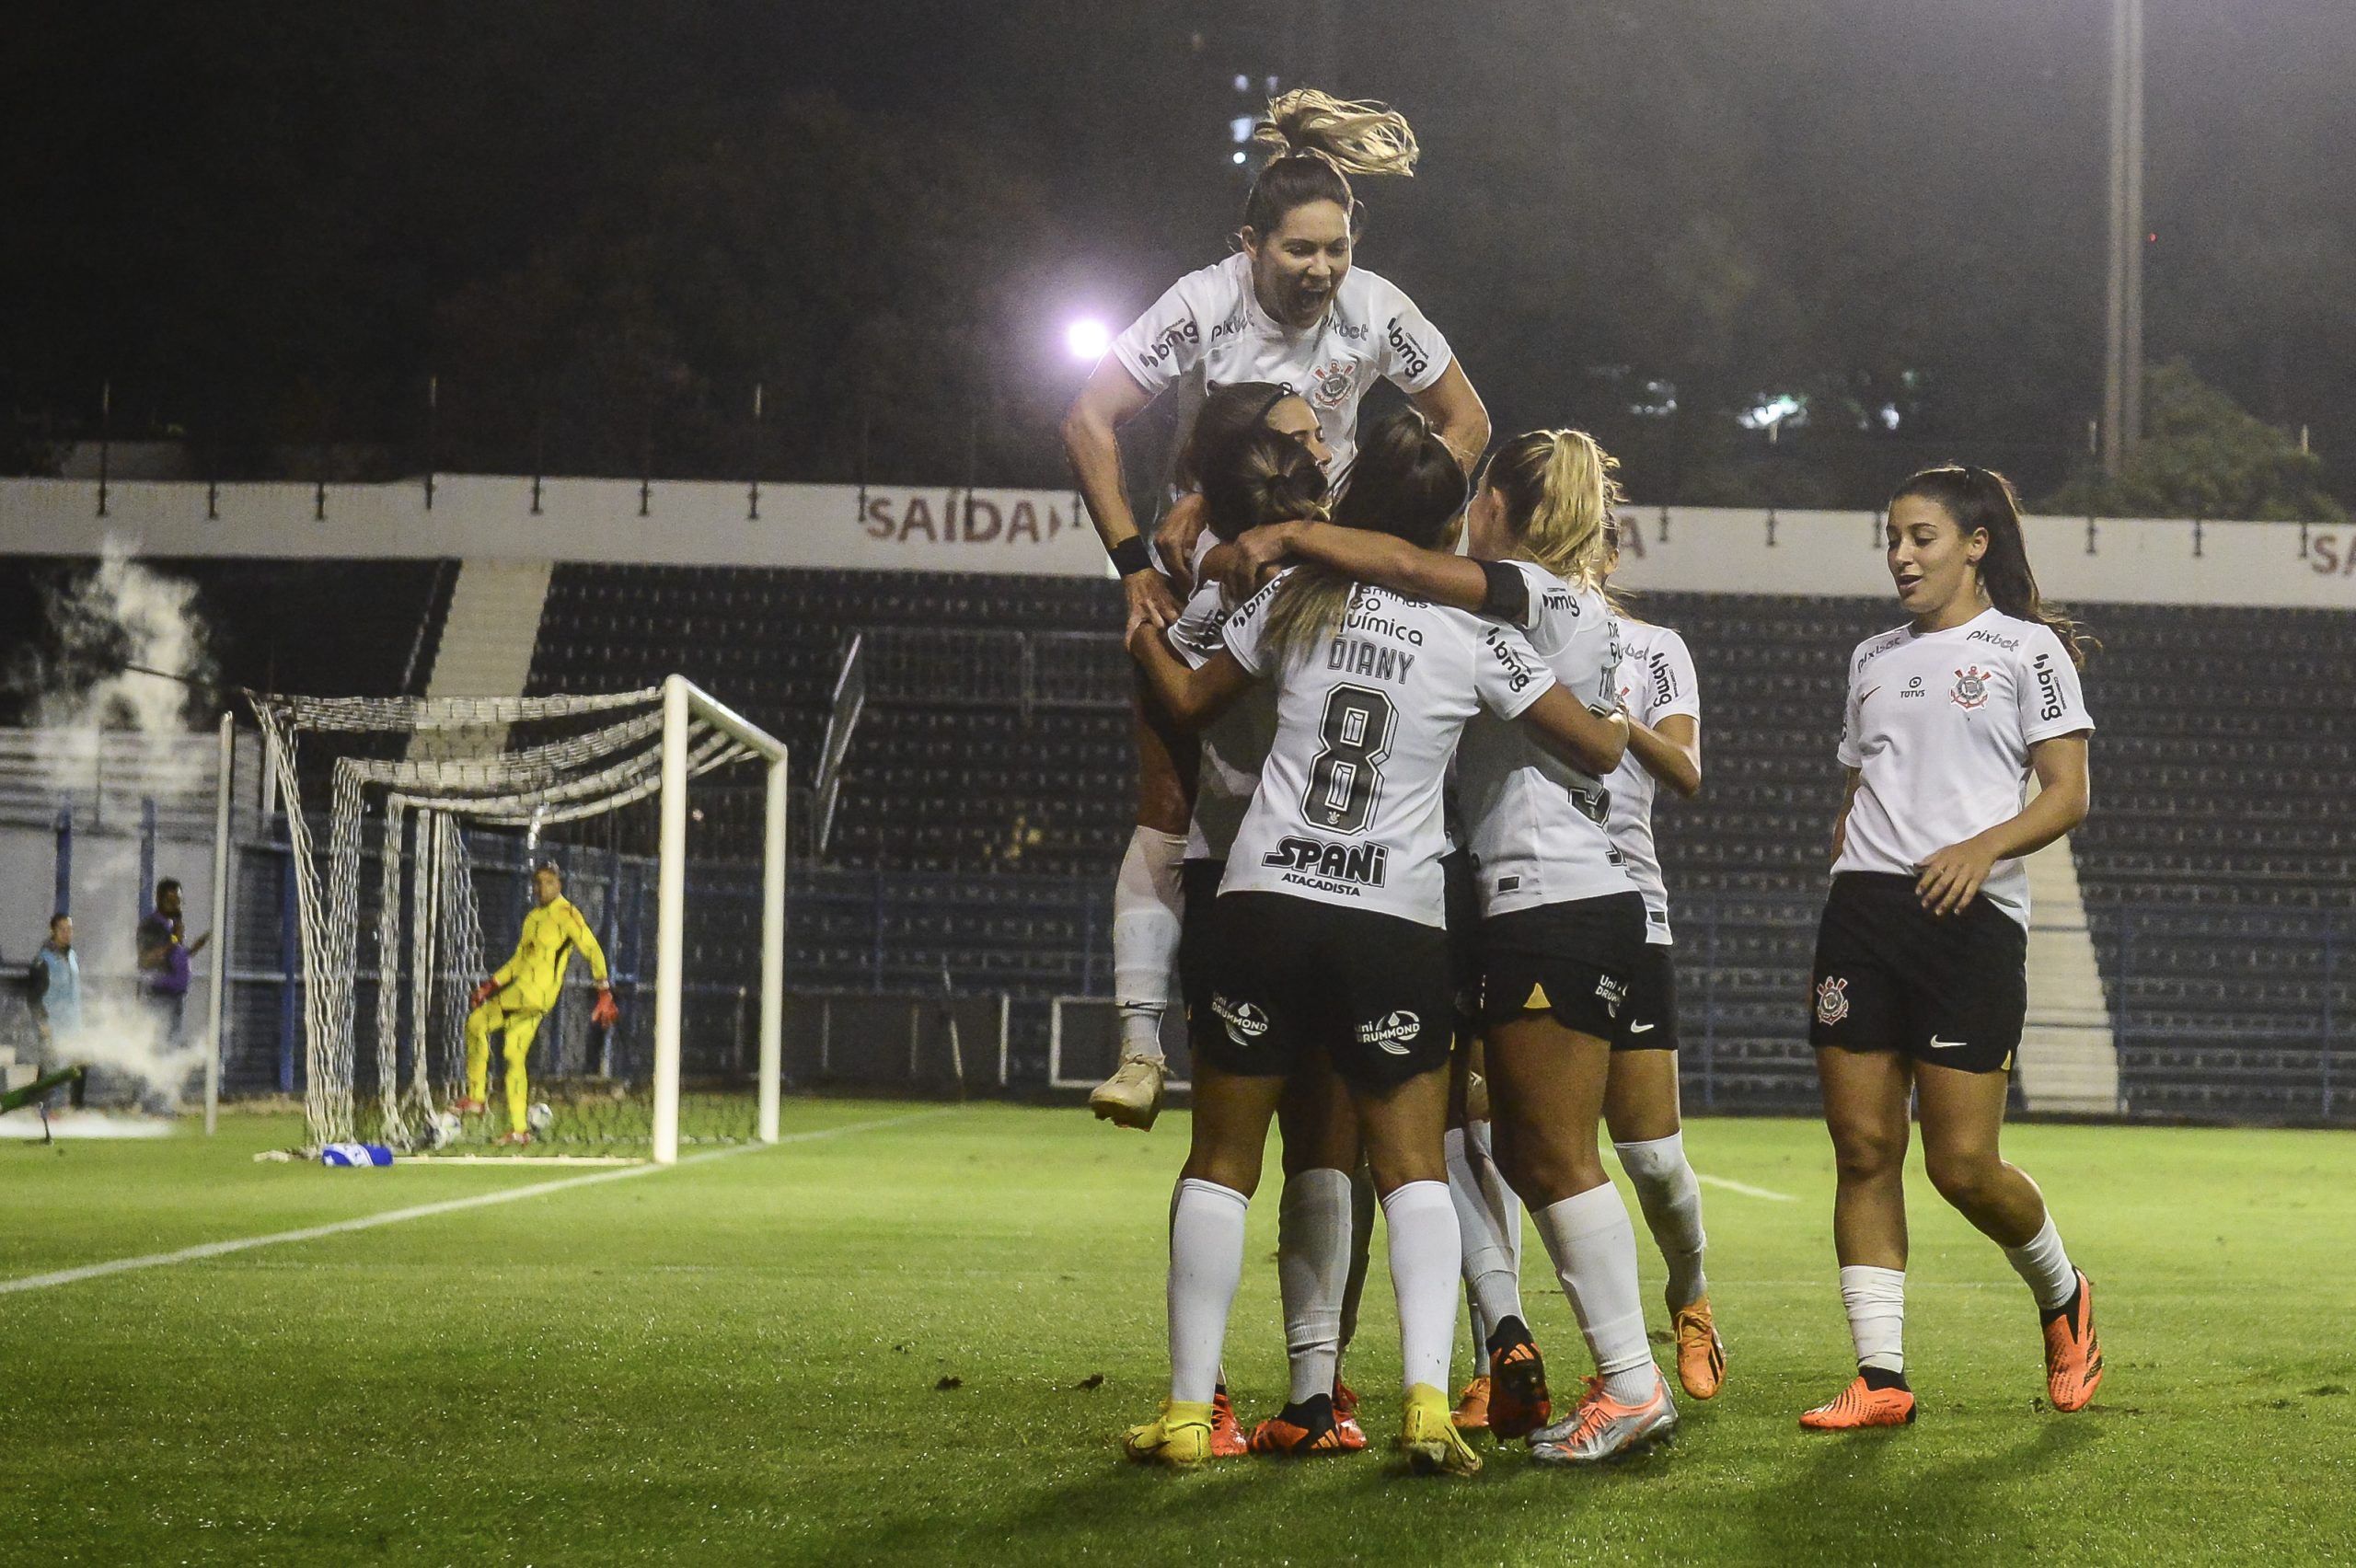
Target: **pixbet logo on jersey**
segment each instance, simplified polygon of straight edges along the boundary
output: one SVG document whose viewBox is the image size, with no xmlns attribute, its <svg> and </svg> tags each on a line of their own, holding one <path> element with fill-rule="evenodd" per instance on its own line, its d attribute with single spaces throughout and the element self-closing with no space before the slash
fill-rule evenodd
<svg viewBox="0 0 2356 1568">
<path fill-rule="evenodd" d="M 1992 674 L 1971 665 L 1955 672 L 1957 679 L 1951 693 L 1951 701 L 1968 710 L 1976 709 L 1985 705 L 1989 695 L 1987 684 Z"/>
<path fill-rule="evenodd" d="M 1324 879 L 1378 887 L 1383 885 L 1387 872 L 1387 847 L 1380 844 L 1347 845 L 1331 844 L 1304 837 L 1287 837 L 1265 855 L 1263 864 L 1307 872 Z"/>
<path fill-rule="evenodd" d="M 1358 1023 L 1356 1028 L 1356 1037 L 1360 1043 L 1372 1044 L 1390 1055 L 1409 1055 L 1410 1043 L 1421 1035 L 1422 1026 L 1419 1015 L 1412 1011 L 1392 1011 L 1379 1020 Z"/>
</svg>

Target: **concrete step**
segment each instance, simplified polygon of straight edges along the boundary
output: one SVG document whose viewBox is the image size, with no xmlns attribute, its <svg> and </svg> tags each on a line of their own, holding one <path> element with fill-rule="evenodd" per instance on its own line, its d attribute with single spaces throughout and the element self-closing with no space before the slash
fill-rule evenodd
<svg viewBox="0 0 2356 1568">
<path fill-rule="evenodd" d="M 524 695 L 552 572 L 551 561 L 469 559 L 461 563 L 426 692 L 430 698 L 510 698 Z M 497 753 L 506 744 L 504 725 L 487 725 L 465 730 L 422 732 L 413 738 L 408 753 L 412 758 L 479 756 Z"/>
</svg>

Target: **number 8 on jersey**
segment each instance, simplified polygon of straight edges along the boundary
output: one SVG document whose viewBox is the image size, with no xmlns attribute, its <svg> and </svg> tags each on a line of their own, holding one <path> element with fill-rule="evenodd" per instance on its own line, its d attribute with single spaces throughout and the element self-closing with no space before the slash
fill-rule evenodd
<svg viewBox="0 0 2356 1568">
<path fill-rule="evenodd" d="M 1371 821 L 1380 797 L 1382 764 L 1387 758 L 1395 722 L 1395 709 L 1386 694 L 1365 687 L 1340 685 L 1332 690 L 1324 706 L 1320 730 L 1322 747 L 1312 761 L 1301 806 L 1305 819 L 1329 831 L 1346 836 L 1361 834 Z"/>
</svg>

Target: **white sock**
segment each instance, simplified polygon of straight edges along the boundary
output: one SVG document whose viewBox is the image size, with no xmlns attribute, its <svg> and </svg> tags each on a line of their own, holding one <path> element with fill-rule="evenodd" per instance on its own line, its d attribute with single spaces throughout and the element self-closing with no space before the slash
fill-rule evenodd
<svg viewBox="0 0 2356 1568">
<path fill-rule="evenodd" d="M 1904 1271 L 1861 1265 L 1845 1265 L 1840 1268 L 1840 1286 L 1860 1366 L 1902 1374 L 1904 1368 L 1902 1345 Z"/>
<path fill-rule="evenodd" d="M 1639 1292 L 1633 1224 L 1617 1190 L 1609 1182 L 1534 1212 L 1533 1216 L 1604 1383 L 1603 1391 L 1610 1399 L 1633 1404 L 1651 1398 L 1658 1376 L 1646 1334 Z"/>
<path fill-rule="evenodd" d="M 2007 1260 L 2028 1286 L 2041 1311 L 2054 1311 L 2067 1305 L 2077 1290 L 2077 1273 L 2067 1256 L 2049 1210 L 2041 1229 L 2031 1240 L 2018 1247 L 2004 1249 Z"/>
<path fill-rule="evenodd" d="M 1468 1158 L 1472 1156 L 1500 1234 L 1507 1238 L 1518 1289 L 1525 1252 L 1524 1205 L 1504 1175 L 1495 1158 L 1492 1122 L 1484 1118 L 1466 1124 Z"/>
<path fill-rule="evenodd" d="M 1484 1340 L 1509 1317 L 1522 1318 L 1518 1262 L 1495 1214 L 1465 1129 L 1450 1129 L 1444 1136 L 1449 1191 L 1457 1214 L 1462 1247 L 1461 1272 L 1468 1288 L 1472 1291 Z"/>
<path fill-rule="evenodd" d="M 1338 1362 L 1343 1297 L 1351 1262 L 1351 1184 L 1349 1173 L 1334 1168 L 1315 1168 L 1287 1176 L 1280 1199 L 1277 1260 L 1290 1372 L 1290 1401 L 1297 1403 L 1332 1391 Z"/>
<path fill-rule="evenodd" d="M 1403 1183 L 1381 1199 L 1388 1236 L 1391 1271 L 1399 1310 L 1403 1353 L 1403 1389 L 1420 1384 L 1445 1389 L 1452 1346 L 1461 1249 L 1456 1213 L 1446 1182 L 1426 1181 Z"/>
<path fill-rule="evenodd" d="M 1178 1183 L 1172 1214 L 1168 1300 L 1172 1367 L 1171 1399 L 1181 1401 L 1211 1401 L 1218 1381 L 1224 1330 L 1242 1271 L 1248 1198 L 1237 1191 L 1203 1180 L 1187 1178 Z"/>
<path fill-rule="evenodd" d="M 1668 1269 L 1667 1298 L 1672 1311 L 1692 1305 L 1707 1292 L 1703 1260 L 1705 1241 L 1698 1182 L 1686 1157 L 1680 1131 L 1660 1139 L 1613 1144 Z"/>
<path fill-rule="evenodd" d="M 1161 1020 L 1170 1003 L 1182 925 L 1183 896 L 1180 869 L 1186 839 L 1139 825 L 1134 829 L 1117 875 L 1114 894 L 1113 948 L 1115 1008 L 1120 1020 L 1122 1054 L 1161 1061 Z"/>
</svg>

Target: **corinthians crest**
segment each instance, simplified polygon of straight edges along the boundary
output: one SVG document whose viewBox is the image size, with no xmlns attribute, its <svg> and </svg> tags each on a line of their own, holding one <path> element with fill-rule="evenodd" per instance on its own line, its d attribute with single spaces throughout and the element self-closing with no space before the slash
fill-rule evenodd
<svg viewBox="0 0 2356 1568">
<path fill-rule="evenodd" d="M 1845 994 L 1848 979 L 1827 976 L 1818 986 L 1816 992 L 1816 1017 L 1820 1023 L 1829 1026 L 1838 1023 L 1849 1015 L 1850 1006 Z"/>
<path fill-rule="evenodd" d="M 1950 697 L 1955 704 L 1967 709 L 1976 709 L 1983 706 L 1988 698 L 1988 683 L 1992 674 L 1971 665 L 1955 672 L 1957 679 Z"/>
<path fill-rule="evenodd" d="M 1329 409 L 1339 408 L 1348 398 L 1355 380 L 1355 365 L 1348 361 L 1337 360 L 1312 370 L 1311 375 L 1315 385 L 1311 397 L 1318 406 Z"/>
</svg>

